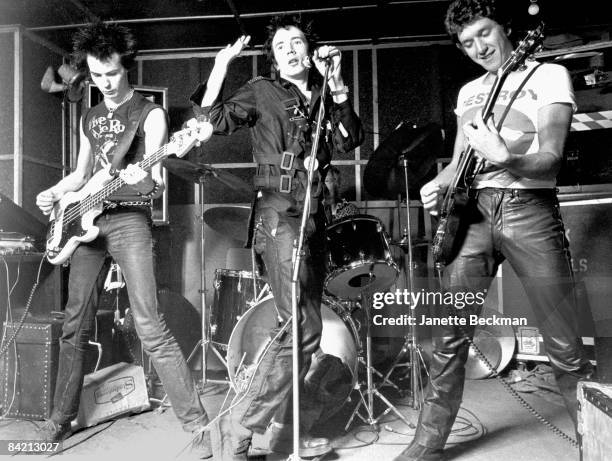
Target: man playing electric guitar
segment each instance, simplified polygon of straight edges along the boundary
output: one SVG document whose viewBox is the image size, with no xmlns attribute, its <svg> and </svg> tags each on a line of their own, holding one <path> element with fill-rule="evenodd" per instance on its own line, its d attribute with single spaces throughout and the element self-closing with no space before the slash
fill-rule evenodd
<svg viewBox="0 0 612 461">
<path fill-rule="evenodd" d="M 531 76 L 521 91 L 514 92 L 537 63 L 531 62 L 508 76 L 493 111 L 494 116 L 485 124 L 481 111 L 498 70 L 512 53 L 509 24 L 493 0 L 457 0 L 449 6 L 445 22 L 447 30 L 460 50 L 486 71 L 484 75 L 463 86 L 459 93 L 456 109 L 458 126 L 452 162 L 433 180 L 422 187 L 421 196 L 425 208 L 433 214 L 437 213 L 440 200 L 454 177 L 461 154 L 469 143 L 486 163 L 473 182 L 466 212 L 466 232 L 455 258 L 444 269 L 442 289 L 457 292 L 483 292 L 488 288 L 501 262 L 507 259 L 523 283 L 537 317 L 549 359 L 570 415 L 576 424 L 576 384 L 579 378 L 590 376 L 591 368 L 583 353 L 582 341 L 577 333 L 572 273 L 568 247 L 555 190 L 555 178 L 561 163 L 564 144 L 575 105 L 573 92 L 567 71 L 559 65 L 543 64 Z M 442 460 L 444 447 L 461 404 L 469 345 L 463 332 L 456 326 L 448 326 L 434 332 L 434 349 L 430 371 L 430 379 L 414 440 L 395 460 Z M 518 93 L 499 132 L 495 124 L 508 105 L 513 93 Z M 466 334 L 473 335 L 474 328 L 466 327 Z"/>
<path fill-rule="evenodd" d="M 83 379 L 83 351 L 91 333 L 97 307 L 96 281 L 108 253 L 119 264 L 125 277 L 133 316 L 143 348 L 150 357 L 169 397 L 175 413 L 186 431 L 195 431 L 194 446 L 201 458 L 211 457 L 209 432 L 200 432 L 209 420 L 197 394 L 193 379 L 178 344 L 157 312 L 156 283 L 154 275 L 149 199 L 159 196 L 164 187 L 159 163 L 148 173 L 135 164 L 159 149 L 165 143 L 168 131 L 166 114 L 162 107 L 151 104 L 132 88 L 128 81 L 128 70 L 133 63 L 136 53 L 134 37 L 128 29 L 112 24 L 94 23 L 78 31 L 74 37 L 74 62 L 80 70 L 89 71 L 91 78 L 103 94 L 104 100 L 83 115 L 80 127 L 80 147 L 76 169 L 58 183 L 37 195 L 37 204 L 44 214 L 51 214 L 55 203 L 67 194 L 85 188 L 95 189 L 99 185 L 87 183 L 92 176 L 103 182 L 110 177 L 108 171 L 118 144 L 131 126 L 139 123 L 129 147 L 118 166 L 120 178 L 127 184 L 111 196 L 95 222 L 99 232 L 94 240 L 81 242 L 74 251 L 70 263 L 69 290 L 60 347 L 59 364 L 52 415 L 42 428 L 42 437 L 49 441 L 59 441 L 71 435 L 71 422 L 77 415 Z"/>
</svg>

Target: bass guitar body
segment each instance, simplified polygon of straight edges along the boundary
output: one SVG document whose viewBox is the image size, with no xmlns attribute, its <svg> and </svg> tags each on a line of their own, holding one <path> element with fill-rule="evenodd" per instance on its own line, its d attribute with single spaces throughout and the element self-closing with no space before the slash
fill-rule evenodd
<svg viewBox="0 0 612 461">
<path fill-rule="evenodd" d="M 89 180 L 87 184 L 78 191 L 66 193 L 55 205 L 48 228 L 46 248 L 48 261 L 52 264 L 57 265 L 62 264 L 67 261 L 80 243 L 93 241 L 99 234 L 99 228 L 94 225 L 95 218 L 103 212 L 103 204 L 99 203 L 89 209 L 83 209 L 84 203 L 88 203 L 87 198 L 99 191 L 111 178 L 106 170 L 101 170 Z"/>
</svg>

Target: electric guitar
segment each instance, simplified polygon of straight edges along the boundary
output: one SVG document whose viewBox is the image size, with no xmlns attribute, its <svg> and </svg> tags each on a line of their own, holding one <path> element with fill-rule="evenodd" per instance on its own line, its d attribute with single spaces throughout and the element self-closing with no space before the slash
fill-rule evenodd
<svg viewBox="0 0 612 461">
<path fill-rule="evenodd" d="M 95 218 L 103 212 L 103 201 L 126 184 L 121 178 L 112 176 L 109 172 L 110 166 L 93 175 L 90 179 L 82 188 L 75 192 L 68 192 L 58 201 L 54 205 L 48 228 L 46 244 L 46 257 L 51 264 L 59 265 L 65 262 L 72 254 L 81 242 L 89 242 L 95 239 L 99 233 L 99 228 L 93 224 Z M 148 172 L 151 167 L 169 155 L 175 155 L 181 158 L 194 146 L 206 141 L 211 137 L 213 129 L 209 122 L 197 122 L 192 118 L 193 122 L 188 122 L 188 127 L 173 134 L 168 143 L 164 145 L 155 152 L 147 156 L 136 165 Z"/>
<path fill-rule="evenodd" d="M 480 171 L 484 165 L 484 160 L 476 160 L 473 147 L 469 145 L 460 155 L 457 169 L 440 205 L 438 226 L 433 241 L 432 250 L 434 261 L 438 265 L 447 265 L 455 258 L 467 230 L 465 219 L 466 209 L 469 199 L 469 192 L 475 177 Z M 483 120 L 486 124 L 493 112 L 496 100 L 507 77 L 510 73 L 520 67 L 529 56 L 536 51 L 542 42 L 544 26 L 542 22 L 538 27 L 530 31 L 499 69 L 492 88 L 485 103 L 482 113 Z"/>
</svg>

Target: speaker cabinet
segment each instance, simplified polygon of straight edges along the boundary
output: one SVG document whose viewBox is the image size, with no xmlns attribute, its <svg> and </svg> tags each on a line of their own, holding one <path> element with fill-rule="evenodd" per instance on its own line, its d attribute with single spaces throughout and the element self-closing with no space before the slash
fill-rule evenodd
<svg viewBox="0 0 612 461">
<path fill-rule="evenodd" d="M 8 345 L 7 352 L 0 360 L 0 400 L 3 412 L 8 417 L 23 419 L 43 420 L 50 417 L 56 380 L 59 352 L 59 338 L 61 334 L 61 322 L 52 320 L 35 323 L 29 319 L 22 326 L 16 336 L 14 343 Z M 13 338 L 18 326 L 17 322 L 5 322 L 4 326 L 7 339 Z"/>
<path fill-rule="evenodd" d="M 612 312 L 609 308 L 609 303 L 612 298 L 612 284 L 610 283 L 612 275 L 612 241 L 609 236 L 612 231 L 612 198 L 592 200 L 578 200 L 561 203 L 561 211 L 565 225 L 566 235 L 569 241 L 576 287 L 579 317 L 579 330 L 582 337 L 612 336 Z M 530 326 L 537 326 L 535 315 L 521 283 L 509 264 L 505 261 L 502 266 L 503 304 L 503 314 L 514 317 L 526 317 Z"/>
</svg>

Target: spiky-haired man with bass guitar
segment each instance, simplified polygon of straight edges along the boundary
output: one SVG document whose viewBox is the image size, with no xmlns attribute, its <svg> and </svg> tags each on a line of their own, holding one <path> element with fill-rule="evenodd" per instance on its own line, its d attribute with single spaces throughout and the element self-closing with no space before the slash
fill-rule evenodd
<svg viewBox="0 0 612 461">
<path fill-rule="evenodd" d="M 487 72 L 460 88 L 456 110 L 458 126 L 452 161 L 436 178 L 422 187 L 421 196 L 424 206 L 430 213 L 439 215 L 440 223 L 434 242 L 434 257 L 443 271 L 442 288 L 451 291 L 482 292 L 487 290 L 501 262 L 507 260 L 522 281 L 538 321 L 550 362 L 571 417 L 576 424 L 576 386 L 578 379 L 589 376 L 591 372 L 577 329 L 573 281 L 568 247 L 555 190 L 555 178 L 561 164 L 564 144 L 575 105 L 572 87 L 567 71 L 562 66 L 531 61 L 513 68 L 509 65 L 534 42 L 531 35 L 513 53 L 509 24 L 493 0 L 457 0 L 450 5 L 445 22 L 447 30 L 459 49 Z M 435 331 L 429 383 L 414 440 L 395 460 L 442 460 L 444 447 L 461 404 L 469 344 L 467 338 L 473 336 L 474 326 L 463 328 L 453 326 Z M 463 171 L 465 156 L 471 154 L 474 158 Z"/>
<path fill-rule="evenodd" d="M 60 263 L 71 257 L 68 296 L 60 346 L 59 366 L 51 418 L 42 427 L 40 435 L 48 441 L 59 441 L 71 435 L 71 422 L 77 415 L 83 379 L 84 345 L 88 342 L 95 318 L 98 297 L 96 282 L 108 253 L 121 266 L 126 282 L 135 325 L 144 350 L 149 355 L 169 397 L 174 411 L 186 431 L 195 431 L 193 447 L 200 458 L 212 457 L 209 433 L 201 430 L 209 421 L 202 406 L 191 374 L 178 344 L 157 312 L 157 293 L 153 265 L 150 207 L 150 199 L 160 196 L 164 187 L 159 160 L 169 153 L 183 154 L 197 141 L 205 141 L 212 132 L 212 127 L 194 141 L 184 133 L 165 145 L 168 132 L 167 116 L 163 108 L 149 102 L 132 88 L 128 81 L 128 71 L 136 54 L 134 37 L 128 29 L 112 24 L 94 23 L 78 31 L 74 38 L 74 60 L 77 68 L 87 71 L 103 95 L 103 101 L 84 113 L 80 126 L 80 147 L 75 170 L 52 187 L 38 194 L 37 204 L 44 214 L 53 214 L 47 245 L 47 257 L 53 263 Z M 173 153 L 169 151 L 177 142 L 181 145 Z M 119 172 L 116 178 L 113 169 Z"/>
</svg>

